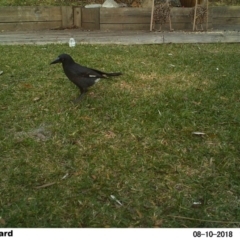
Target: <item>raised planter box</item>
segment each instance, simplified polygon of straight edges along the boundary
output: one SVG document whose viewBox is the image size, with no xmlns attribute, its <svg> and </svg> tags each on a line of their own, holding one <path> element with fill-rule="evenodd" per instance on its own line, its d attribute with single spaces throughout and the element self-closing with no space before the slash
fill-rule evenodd
<svg viewBox="0 0 240 240">
<path fill-rule="evenodd" d="M 240 31 L 240 7 L 238 6 L 231 6 L 229 7 L 212 7 L 212 13 L 213 29 L 226 30 L 235 30 Z"/>
<path fill-rule="evenodd" d="M 85 8 L 66 6 L 60 7 L 0 7 L 0 31 L 31 30 L 60 29 L 77 27 L 89 30 L 149 30 L 150 24 L 151 12 L 151 8 L 116 8 L 112 9 L 104 8 L 89 9 Z M 232 7 L 213 7 L 209 8 L 209 18 L 208 29 L 219 30 L 240 30 L 240 7 Z M 188 16 L 190 9 L 188 8 L 172 8 L 172 25 L 175 30 L 183 30 L 192 31 L 192 26 Z M 163 27 L 164 30 L 169 30 L 167 23 Z"/>
<path fill-rule="evenodd" d="M 81 10 L 82 16 L 81 21 L 81 25 L 84 29 L 119 30 L 149 30 L 151 14 L 151 9 L 127 8 L 111 9 L 103 8 L 93 9 L 89 9 L 84 8 Z M 240 7 L 209 7 L 208 24 L 208 29 L 219 30 L 240 30 Z M 190 21 L 189 14 L 190 8 L 181 8 L 173 7 L 171 11 L 172 21 L 172 27 L 176 30 L 183 30 L 192 31 L 192 25 Z M 169 30 L 169 26 L 168 23 L 163 26 L 163 30 Z"/>
<path fill-rule="evenodd" d="M 69 27 L 73 25 L 73 8 L 68 6 L 60 7 L 38 7 L 40 6 L 34 7 L 27 6 L 25 7 L 0 7 L 0 31 L 14 31 L 19 30 L 24 31 L 35 30 L 39 30 L 59 28 L 65 28 Z"/>
</svg>

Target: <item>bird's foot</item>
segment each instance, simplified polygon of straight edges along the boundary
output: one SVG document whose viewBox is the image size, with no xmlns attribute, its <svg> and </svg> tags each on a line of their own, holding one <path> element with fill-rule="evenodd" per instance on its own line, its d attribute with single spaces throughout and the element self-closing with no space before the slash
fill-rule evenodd
<svg viewBox="0 0 240 240">
<path fill-rule="evenodd" d="M 77 104 L 81 102 L 82 99 L 76 98 L 78 99 L 71 100 L 71 101 L 73 104 Z"/>
</svg>

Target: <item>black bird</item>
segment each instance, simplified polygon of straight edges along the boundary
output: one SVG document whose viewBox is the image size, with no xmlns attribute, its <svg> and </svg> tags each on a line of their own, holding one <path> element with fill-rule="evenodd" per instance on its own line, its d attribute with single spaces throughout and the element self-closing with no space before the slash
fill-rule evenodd
<svg viewBox="0 0 240 240">
<path fill-rule="evenodd" d="M 70 55 L 66 54 L 61 54 L 53 61 L 50 64 L 62 63 L 62 66 L 65 74 L 68 78 L 71 81 L 79 88 L 81 93 L 80 96 L 73 102 L 77 102 L 80 101 L 89 88 L 97 82 L 102 78 L 107 78 L 111 76 L 118 76 L 122 74 L 121 72 L 113 73 L 108 73 L 104 72 L 94 69 L 83 66 L 82 66 L 74 61 Z"/>
</svg>

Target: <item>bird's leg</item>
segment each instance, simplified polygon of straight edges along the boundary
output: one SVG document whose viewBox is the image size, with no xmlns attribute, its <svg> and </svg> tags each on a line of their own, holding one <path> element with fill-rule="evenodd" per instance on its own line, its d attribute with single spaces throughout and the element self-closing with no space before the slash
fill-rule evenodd
<svg viewBox="0 0 240 240">
<path fill-rule="evenodd" d="M 88 90 L 80 88 L 80 96 L 74 100 L 73 99 L 73 103 L 75 103 L 75 104 L 81 101 L 83 97 L 87 91 Z"/>
<path fill-rule="evenodd" d="M 83 93 L 81 93 L 79 97 L 74 100 L 73 99 L 73 103 L 77 104 L 77 103 L 81 101 L 85 93 L 84 91 Z"/>
</svg>

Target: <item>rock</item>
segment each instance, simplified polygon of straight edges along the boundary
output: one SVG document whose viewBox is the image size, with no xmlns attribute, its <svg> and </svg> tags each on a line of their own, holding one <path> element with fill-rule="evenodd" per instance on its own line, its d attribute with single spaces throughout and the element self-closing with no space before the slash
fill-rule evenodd
<svg viewBox="0 0 240 240">
<path fill-rule="evenodd" d="M 84 6 L 86 7 L 84 8 L 99 8 L 103 5 L 99 4 L 89 4 Z"/>
<path fill-rule="evenodd" d="M 118 8 L 119 7 L 118 3 L 117 3 L 113 0 L 106 0 L 102 5 L 102 7 L 111 8 Z"/>
</svg>

